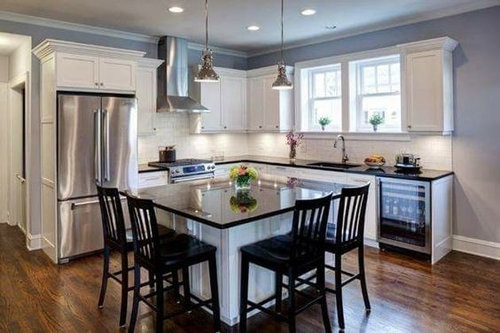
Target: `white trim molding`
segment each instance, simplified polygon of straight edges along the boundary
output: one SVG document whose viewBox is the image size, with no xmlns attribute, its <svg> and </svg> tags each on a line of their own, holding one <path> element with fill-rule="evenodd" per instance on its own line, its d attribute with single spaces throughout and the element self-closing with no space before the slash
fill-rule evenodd
<svg viewBox="0 0 500 333">
<path fill-rule="evenodd" d="M 142 34 L 128 32 L 112 29 L 69 22 L 32 16 L 5 11 L 0 11 L 0 20 L 2 20 L 14 22 L 60 29 L 80 32 L 111 37 L 157 44 L 159 39 L 158 37 L 150 36 Z"/>
<path fill-rule="evenodd" d="M 243 51 L 234 50 L 225 48 L 218 47 L 209 45 L 209 48 L 216 54 L 221 54 L 238 57 L 246 58 L 248 57 L 248 53 Z M 203 51 L 205 47 L 204 44 L 202 44 L 194 42 L 188 42 L 188 48 L 192 50 L 201 51 Z"/>
<path fill-rule="evenodd" d="M 453 235 L 453 250 L 458 251 L 489 258 L 500 260 L 500 243 L 496 242 L 486 241 L 478 239 L 457 235 Z"/>
<path fill-rule="evenodd" d="M 27 240 L 27 246 L 28 250 L 32 251 L 33 250 L 38 250 L 42 248 L 42 236 L 41 234 L 33 235 L 30 232 L 29 234 L 28 232 L 26 242 Z"/>
</svg>

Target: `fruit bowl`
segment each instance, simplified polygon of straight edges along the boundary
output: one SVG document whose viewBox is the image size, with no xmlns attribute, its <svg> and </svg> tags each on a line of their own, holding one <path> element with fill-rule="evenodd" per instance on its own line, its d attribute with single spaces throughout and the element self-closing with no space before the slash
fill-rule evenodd
<svg viewBox="0 0 500 333">
<path fill-rule="evenodd" d="M 382 167 L 384 164 L 385 166 L 385 162 L 369 162 L 365 161 L 365 164 L 371 168 L 374 169 L 378 169 Z"/>
<path fill-rule="evenodd" d="M 372 155 L 366 158 L 365 157 L 364 163 L 368 166 L 373 169 L 378 169 L 382 167 L 385 163 L 386 161 L 384 157 L 380 155 Z"/>
</svg>

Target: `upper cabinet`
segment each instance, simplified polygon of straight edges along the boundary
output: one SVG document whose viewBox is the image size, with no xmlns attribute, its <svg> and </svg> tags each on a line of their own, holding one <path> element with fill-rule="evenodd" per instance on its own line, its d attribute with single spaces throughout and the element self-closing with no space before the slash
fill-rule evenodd
<svg viewBox="0 0 500 333">
<path fill-rule="evenodd" d="M 55 83 L 58 90 L 75 91 L 126 93 L 135 93 L 136 87 L 136 76 L 137 60 L 143 57 L 145 53 L 137 51 L 120 49 L 55 40 L 48 39 L 43 42 L 33 50 L 34 54 L 40 59 L 47 59 L 51 58 L 55 59 Z"/>
<path fill-rule="evenodd" d="M 140 58 L 137 63 L 136 80 L 136 97 L 138 101 L 138 135 L 141 136 L 153 135 L 155 131 L 154 123 L 157 107 L 157 69 L 163 62 L 163 60 L 144 58 Z"/>
<path fill-rule="evenodd" d="M 446 134 L 453 131 L 453 76 L 452 53 L 458 43 L 450 38 L 445 37 L 401 45 L 405 59 L 407 124 L 408 132 L 440 132 Z"/>
<path fill-rule="evenodd" d="M 263 131 L 267 132 L 274 131 L 287 131 L 293 128 L 293 116 L 294 112 L 293 105 L 293 90 L 276 90 L 272 89 L 272 84 L 276 78 L 276 66 L 271 66 L 247 71 L 248 78 L 247 111 L 247 129 L 250 131 Z M 287 67 L 287 73 L 291 81 L 293 81 L 293 71 L 292 67 Z"/>
<path fill-rule="evenodd" d="M 192 82 L 190 92 L 193 98 L 198 101 L 209 110 L 208 112 L 194 115 L 192 117 L 192 131 L 196 133 L 235 131 L 241 131 L 246 130 L 246 100 L 247 96 L 246 89 L 246 72 L 241 70 L 237 70 L 222 68 L 216 68 L 216 72 L 219 74 L 220 78 L 219 82 L 200 83 Z"/>
</svg>

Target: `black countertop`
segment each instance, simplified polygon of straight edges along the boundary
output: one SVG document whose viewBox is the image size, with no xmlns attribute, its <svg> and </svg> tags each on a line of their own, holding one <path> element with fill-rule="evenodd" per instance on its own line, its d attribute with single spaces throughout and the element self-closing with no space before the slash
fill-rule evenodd
<svg viewBox="0 0 500 333">
<path fill-rule="evenodd" d="M 286 158 L 251 155 L 241 155 L 243 156 L 227 157 L 220 161 L 215 161 L 216 165 L 230 164 L 235 163 L 259 163 L 263 164 L 302 168 L 330 171 L 353 173 L 373 175 L 375 176 L 406 179 L 426 181 L 433 181 L 453 174 L 453 171 L 442 170 L 422 169 L 417 173 L 403 173 L 391 166 L 385 166 L 380 169 L 371 169 L 364 165 L 347 169 L 341 169 L 327 168 L 308 165 L 319 161 L 313 160 L 304 160 L 298 159 L 293 162 Z M 139 172 L 152 172 L 161 170 L 161 169 L 144 165 L 139 165 Z"/>
<path fill-rule="evenodd" d="M 348 185 L 297 179 L 291 179 L 281 176 L 261 175 L 260 180 L 253 185 L 249 191 L 236 191 L 234 185 L 230 183 L 228 178 L 218 178 L 211 180 L 195 181 L 168 185 L 144 189 L 130 190 L 134 194 L 143 198 L 152 199 L 156 207 L 219 229 L 224 229 L 289 212 L 293 210 L 296 199 L 305 199 L 323 196 L 329 192 L 333 192 L 336 199 L 340 196 L 341 188 Z"/>
</svg>

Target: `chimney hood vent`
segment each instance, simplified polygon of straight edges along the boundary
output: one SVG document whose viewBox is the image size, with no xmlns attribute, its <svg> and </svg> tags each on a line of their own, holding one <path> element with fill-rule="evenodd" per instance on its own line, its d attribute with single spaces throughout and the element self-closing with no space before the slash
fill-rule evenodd
<svg viewBox="0 0 500 333">
<path fill-rule="evenodd" d="M 158 46 L 158 57 L 165 61 L 158 69 L 158 85 L 157 112 L 183 112 L 196 113 L 209 112 L 209 110 L 188 95 L 189 82 L 188 55 L 188 48 L 187 41 L 183 39 L 169 36 L 165 36 L 160 38 Z"/>
</svg>

